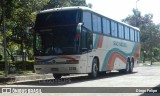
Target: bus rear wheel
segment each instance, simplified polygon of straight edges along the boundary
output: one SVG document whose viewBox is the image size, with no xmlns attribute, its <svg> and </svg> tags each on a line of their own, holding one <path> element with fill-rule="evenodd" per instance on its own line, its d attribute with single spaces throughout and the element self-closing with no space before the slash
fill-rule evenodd
<svg viewBox="0 0 160 96">
<path fill-rule="evenodd" d="M 62 75 L 60 74 L 53 74 L 53 77 L 56 79 L 61 79 Z"/>
<path fill-rule="evenodd" d="M 129 69 L 129 73 L 132 73 L 133 71 L 134 63 L 134 59 L 132 59 L 130 63 Z"/>
<path fill-rule="evenodd" d="M 121 73 L 124 73 L 125 74 L 129 73 L 130 67 L 130 60 L 128 60 L 126 64 L 126 68 L 118 71 Z"/>
<path fill-rule="evenodd" d="M 98 74 L 98 60 L 95 58 L 94 57 L 92 64 L 92 71 L 93 72 L 89 73 L 89 75 L 91 78 L 96 78 Z"/>
</svg>

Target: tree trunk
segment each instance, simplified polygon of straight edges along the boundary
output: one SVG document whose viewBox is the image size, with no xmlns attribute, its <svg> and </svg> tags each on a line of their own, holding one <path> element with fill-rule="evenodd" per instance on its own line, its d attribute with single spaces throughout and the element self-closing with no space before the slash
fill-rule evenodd
<svg viewBox="0 0 160 96">
<path fill-rule="evenodd" d="M 23 67 L 22 69 L 25 70 L 26 70 L 26 69 L 25 56 L 24 51 L 23 53 L 24 48 L 23 39 L 22 37 L 21 48 L 22 60 L 23 65 L 22 63 Z"/>
</svg>

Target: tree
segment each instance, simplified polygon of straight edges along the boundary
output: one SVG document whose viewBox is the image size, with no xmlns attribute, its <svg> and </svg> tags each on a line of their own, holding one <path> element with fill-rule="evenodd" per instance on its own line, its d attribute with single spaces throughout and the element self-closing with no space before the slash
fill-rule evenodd
<svg viewBox="0 0 160 96">
<path fill-rule="evenodd" d="M 29 49 L 27 50 L 28 52 L 26 53 L 30 53 L 29 52 L 28 50 L 32 48 L 32 39 L 29 39 L 26 44 L 26 42 L 24 42 L 24 33 L 27 27 L 30 26 L 34 27 L 35 18 L 36 14 L 35 13 L 43 8 L 43 6 L 47 4 L 49 0 L 5 0 L 5 13 L 6 14 L 2 14 L 2 7 L 3 5 L 1 1 L 0 4 L 0 25 L 2 24 L 2 16 L 4 15 L 5 17 L 6 26 L 7 42 L 7 52 L 10 57 L 10 60 L 11 58 L 13 62 L 14 61 L 13 54 L 14 53 L 16 52 L 16 49 L 21 50 L 20 53 L 21 54 L 23 54 L 23 49 Z M 2 43 L 3 42 L 3 38 L 0 38 Z M 2 30 L 2 26 L 0 26 L 0 30 L 1 28 Z M 2 47 L 4 45 L 1 43 Z"/>
<path fill-rule="evenodd" d="M 29 27 L 34 27 L 34 24 L 37 12 L 44 9 L 48 9 L 57 7 L 68 6 L 73 6 L 86 5 L 85 0 L 5 0 L 5 14 L 2 14 L 2 0 L 0 2 L 0 23 L 1 26 L 2 25 L 2 16 L 5 15 L 6 23 L 7 42 L 7 51 L 11 58 L 13 58 L 13 53 L 17 51 L 15 50 L 20 50 L 20 54 L 23 54 L 23 49 L 27 49 L 27 53 L 31 53 L 34 51 L 30 51 L 34 49 L 32 49 L 32 35 L 31 33 L 27 33 L 28 39 L 24 38 L 26 37 L 26 28 Z M 0 41 L 3 42 L 2 38 L 1 37 L 3 36 L 0 36 Z M 1 32 L 2 26 L 1 27 L 0 25 L 0 30 Z"/>
<path fill-rule="evenodd" d="M 158 25 L 154 24 L 152 20 L 153 16 L 152 14 L 146 14 L 143 16 L 142 17 L 141 12 L 135 9 L 133 9 L 133 15 L 130 15 L 126 18 L 122 20 L 124 22 L 136 27 L 139 27 L 140 29 L 141 45 L 141 50 L 142 52 L 145 51 L 150 53 L 149 58 L 150 56 L 151 63 L 152 65 L 152 52 L 153 48 L 158 47 L 160 46 L 160 42 L 156 42 L 160 40 L 160 31 Z"/>
<path fill-rule="evenodd" d="M 46 6 L 45 5 L 43 9 L 47 9 L 56 8 L 62 7 L 75 6 L 86 6 L 86 4 L 85 0 L 50 0 Z"/>
<path fill-rule="evenodd" d="M 89 3 L 86 5 L 90 8 L 92 8 L 94 6 L 90 3 Z"/>
</svg>

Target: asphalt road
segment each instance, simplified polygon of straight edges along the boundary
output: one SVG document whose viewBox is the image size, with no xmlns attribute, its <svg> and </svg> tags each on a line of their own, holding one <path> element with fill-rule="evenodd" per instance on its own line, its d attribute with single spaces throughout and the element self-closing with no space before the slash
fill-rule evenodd
<svg viewBox="0 0 160 96">
<path fill-rule="evenodd" d="M 140 92 L 145 92 L 148 88 L 148 87 L 152 88 L 156 87 L 160 87 L 160 66 L 142 66 L 140 67 L 134 68 L 134 72 L 131 74 L 121 74 L 115 71 L 115 72 L 105 74 L 100 76 L 96 79 L 92 79 L 88 77 L 88 76 L 84 74 L 82 75 L 78 75 L 66 76 L 64 77 L 60 80 L 51 79 L 45 80 L 30 81 L 13 83 L 6 85 L 0 85 L 0 87 L 28 87 L 32 88 L 34 87 L 38 88 L 43 87 L 44 90 L 48 90 L 48 92 L 52 92 L 53 91 L 53 93 L 49 93 L 37 94 L 30 94 L 30 96 L 32 95 L 37 96 L 45 96 L 43 95 L 50 96 L 67 96 L 65 95 L 72 96 L 79 96 L 83 95 L 86 96 L 94 96 L 92 95 L 101 96 L 103 95 L 108 96 L 140 96 L 138 95 L 144 96 L 148 95 L 149 96 L 160 96 L 160 94 L 150 93 L 151 94 L 142 93 Z M 53 87 L 62 88 L 59 90 L 63 90 L 63 92 L 68 92 L 66 88 L 67 87 L 71 90 L 70 93 L 54 93 L 55 92 L 62 92 L 58 90 L 58 89 L 54 91 L 51 88 L 46 89 L 48 88 L 45 87 Z M 0 96 L 9 96 L 14 94 L 1 94 L 0 92 Z M 21 94 L 13 93 L 20 96 L 28 96 L 28 94 Z M 154 89 L 150 91 L 152 92 L 156 92 L 156 89 Z M 79 92 L 77 93 L 71 93 L 74 91 Z M 91 93 L 83 93 L 81 92 L 87 92 L 87 91 Z M 121 93 L 116 93 L 117 92 L 123 92 Z M 83 88 L 86 87 L 88 88 Z M 94 93 L 91 92 L 96 92 Z M 112 92 L 113 92 L 115 93 L 111 93 Z"/>
</svg>

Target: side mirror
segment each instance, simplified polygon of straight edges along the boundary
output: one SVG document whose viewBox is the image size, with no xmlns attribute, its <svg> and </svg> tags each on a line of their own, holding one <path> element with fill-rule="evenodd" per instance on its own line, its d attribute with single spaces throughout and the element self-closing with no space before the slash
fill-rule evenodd
<svg viewBox="0 0 160 96">
<path fill-rule="evenodd" d="M 82 31 L 82 27 L 83 23 L 78 23 L 77 28 L 77 32 L 81 33 L 80 32 Z"/>
</svg>

